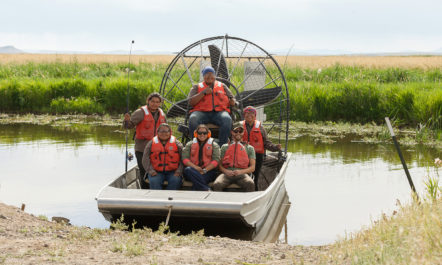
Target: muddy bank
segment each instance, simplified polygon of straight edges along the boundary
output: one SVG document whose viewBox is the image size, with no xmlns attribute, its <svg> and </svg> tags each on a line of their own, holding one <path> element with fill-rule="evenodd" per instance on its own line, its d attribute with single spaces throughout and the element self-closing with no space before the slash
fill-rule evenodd
<svg viewBox="0 0 442 265">
<path fill-rule="evenodd" d="M 201 264 L 279 264 L 320 263 L 323 256 L 328 250 L 329 246 L 312 247 L 294 246 L 278 243 L 266 243 L 242 241 L 218 237 L 205 237 L 200 233 L 182 236 L 171 233 L 147 230 L 136 230 L 131 232 L 106 229 L 92 229 L 85 227 L 77 227 L 49 221 L 43 216 L 37 217 L 26 213 L 17 208 L 0 203 L 0 264 L 45 264 L 49 263 L 62 264 Z"/>
</svg>

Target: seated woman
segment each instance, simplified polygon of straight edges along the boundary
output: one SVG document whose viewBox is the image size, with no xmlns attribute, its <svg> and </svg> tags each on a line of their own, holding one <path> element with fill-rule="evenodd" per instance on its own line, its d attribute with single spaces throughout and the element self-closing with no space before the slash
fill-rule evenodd
<svg viewBox="0 0 442 265">
<path fill-rule="evenodd" d="M 143 165 L 146 171 L 150 186 L 150 189 L 160 190 L 165 180 L 169 183 L 166 188 L 168 190 L 179 190 L 182 184 L 182 179 L 181 175 L 183 166 L 181 162 L 182 149 L 183 149 L 182 145 L 172 134 L 171 128 L 166 122 L 159 125 L 157 131 L 157 135 L 150 141 L 148 143 L 145 148 L 142 159 Z"/>
<path fill-rule="evenodd" d="M 209 129 L 205 124 L 199 124 L 194 132 L 194 136 L 193 141 L 189 141 L 184 148 L 182 154 L 183 163 L 185 167 L 184 172 L 184 177 L 193 183 L 192 190 L 206 191 L 210 190 L 208 184 L 216 179 L 216 169 L 218 165 L 220 157 L 220 148 L 218 144 L 214 142 Z"/>
</svg>

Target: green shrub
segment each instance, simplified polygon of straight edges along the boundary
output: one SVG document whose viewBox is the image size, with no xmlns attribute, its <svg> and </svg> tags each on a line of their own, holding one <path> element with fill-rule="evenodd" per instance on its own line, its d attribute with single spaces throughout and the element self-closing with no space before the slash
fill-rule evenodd
<svg viewBox="0 0 442 265">
<path fill-rule="evenodd" d="M 75 114 L 79 113 L 90 114 L 98 113 L 99 114 L 103 114 L 104 110 L 102 106 L 98 103 L 94 102 L 92 99 L 88 98 L 81 97 L 77 98 L 68 98 L 68 99 L 61 97 L 62 98 L 53 99 L 50 104 L 50 108 L 52 113 L 63 114 Z"/>
</svg>

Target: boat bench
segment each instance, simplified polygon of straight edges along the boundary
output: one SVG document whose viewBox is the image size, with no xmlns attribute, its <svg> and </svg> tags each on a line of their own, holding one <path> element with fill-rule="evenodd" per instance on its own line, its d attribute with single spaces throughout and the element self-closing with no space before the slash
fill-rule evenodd
<svg viewBox="0 0 442 265">
<path fill-rule="evenodd" d="M 242 190 L 240 186 L 234 183 L 226 187 L 225 190 L 233 191 L 237 190 L 238 191 Z M 185 180 L 184 180 L 182 185 L 182 189 L 187 190 L 191 190 L 193 183 L 189 181 Z M 211 182 L 208 184 L 210 188 L 213 188 L 213 182 Z M 163 184 L 164 187 L 168 185 L 168 182 L 166 181 L 164 181 Z M 149 180 L 147 179 L 144 181 L 148 184 L 149 184 Z"/>
</svg>

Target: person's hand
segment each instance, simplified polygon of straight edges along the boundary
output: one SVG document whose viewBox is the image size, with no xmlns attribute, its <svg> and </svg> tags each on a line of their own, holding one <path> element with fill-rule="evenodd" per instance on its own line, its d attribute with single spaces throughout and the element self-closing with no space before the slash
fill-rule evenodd
<svg viewBox="0 0 442 265">
<path fill-rule="evenodd" d="M 150 173 L 149 171 L 149 175 L 154 176 L 158 175 L 156 174 L 158 173 L 154 170 L 153 169 Z"/>
<path fill-rule="evenodd" d="M 204 174 L 204 173 L 201 167 L 197 166 L 195 168 L 200 174 Z"/>
<path fill-rule="evenodd" d="M 130 121 L 131 116 L 129 115 L 131 114 L 127 113 L 124 115 L 124 121 Z"/>
<path fill-rule="evenodd" d="M 224 174 L 230 177 L 234 176 L 234 171 L 230 170 L 226 170 L 228 171 Z"/>
<path fill-rule="evenodd" d="M 238 176 L 241 175 L 240 170 L 234 170 L 233 173 L 234 176 Z"/>
<path fill-rule="evenodd" d="M 180 176 L 179 172 L 175 172 L 174 175 L 175 177 L 179 177 Z"/>
<path fill-rule="evenodd" d="M 211 94 L 213 91 L 211 87 L 212 86 L 208 86 L 205 90 L 202 91 L 206 94 Z"/>
<path fill-rule="evenodd" d="M 277 147 L 280 151 L 282 147 L 282 145 L 281 144 L 277 144 Z"/>
</svg>

